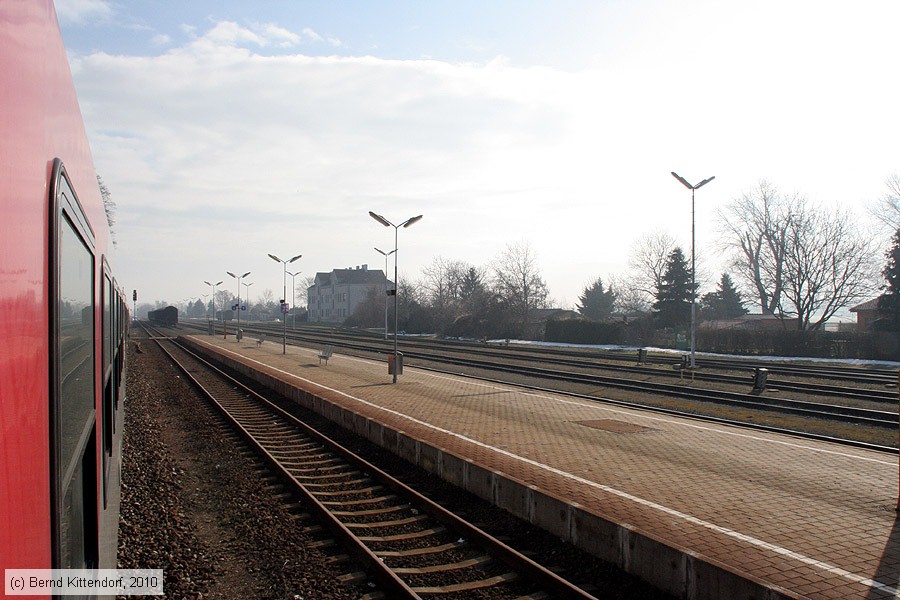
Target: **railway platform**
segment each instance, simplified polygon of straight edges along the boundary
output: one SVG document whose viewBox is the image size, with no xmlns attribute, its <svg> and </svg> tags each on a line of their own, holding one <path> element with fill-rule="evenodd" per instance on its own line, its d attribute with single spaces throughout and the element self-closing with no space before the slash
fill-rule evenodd
<svg viewBox="0 0 900 600">
<path fill-rule="evenodd" d="M 288 346 L 284 355 L 280 344 L 197 335 L 184 339 L 270 387 L 454 483 L 682 598 L 846 598 L 875 599 L 900 597 L 900 518 L 895 510 L 898 494 L 898 458 L 894 455 L 677 417 L 407 367 L 394 386 L 386 362 L 334 354 L 326 366 L 317 359 L 320 350 Z"/>
</svg>

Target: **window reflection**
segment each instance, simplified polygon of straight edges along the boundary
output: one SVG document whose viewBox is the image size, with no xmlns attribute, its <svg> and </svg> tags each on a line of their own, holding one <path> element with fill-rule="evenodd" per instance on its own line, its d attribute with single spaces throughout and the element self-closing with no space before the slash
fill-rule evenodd
<svg viewBox="0 0 900 600">
<path fill-rule="evenodd" d="M 61 566 L 81 566 L 84 561 L 83 518 L 81 502 L 74 500 L 83 496 L 83 467 L 81 459 L 84 452 L 82 447 L 93 424 L 94 397 L 93 290 L 93 257 L 68 220 L 63 217 L 60 229 L 59 258 L 58 332 L 59 336 L 59 391 L 58 410 L 61 488 L 63 502 L 60 529 Z"/>
</svg>

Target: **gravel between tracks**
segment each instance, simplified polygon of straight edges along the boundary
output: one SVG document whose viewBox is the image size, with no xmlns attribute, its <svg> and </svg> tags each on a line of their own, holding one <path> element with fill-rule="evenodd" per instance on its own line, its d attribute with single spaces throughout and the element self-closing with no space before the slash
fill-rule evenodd
<svg viewBox="0 0 900 600">
<path fill-rule="evenodd" d="M 336 579 L 342 573 L 326 563 L 324 554 L 305 546 L 311 539 L 266 488 L 266 482 L 254 472 L 254 462 L 238 451 L 234 441 L 217 426 L 213 416 L 190 386 L 178 377 L 151 341 L 129 343 L 129 366 L 123 454 L 123 479 L 118 560 L 120 568 L 160 568 L 164 570 L 166 599 L 211 598 L 230 600 L 261 598 L 300 600 L 357 598 L 361 592 L 342 586 Z"/>
<path fill-rule="evenodd" d="M 255 463 L 240 452 L 232 436 L 224 432 L 204 400 L 175 372 L 156 345 L 133 330 L 134 340 L 129 344 L 126 415 L 123 457 L 123 492 L 119 539 L 119 568 L 163 568 L 167 598 L 220 598 L 226 600 L 265 598 L 296 600 L 357 598 L 368 590 L 342 585 L 337 578 L 344 572 L 327 562 L 324 554 L 307 546 L 312 540 L 266 487 L 266 482 L 254 471 Z M 566 566 L 568 576 L 576 582 L 592 584 L 591 592 L 600 598 L 629 598 L 660 600 L 670 597 L 490 505 L 481 501 L 410 465 L 397 474 L 421 492 L 452 506 L 519 549 L 546 564 Z M 399 461 L 373 446 L 367 458 L 396 472 Z M 345 432 L 343 442 L 360 452 L 369 443 Z M 320 421 L 322 429 L 332 428 Z"/>
</svg>

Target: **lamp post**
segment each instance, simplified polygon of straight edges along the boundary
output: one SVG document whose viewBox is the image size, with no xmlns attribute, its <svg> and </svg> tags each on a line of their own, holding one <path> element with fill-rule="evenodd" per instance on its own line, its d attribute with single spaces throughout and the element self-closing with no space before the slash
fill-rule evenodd
<svg viewBox="0 0 900 600">
<path fill-rule="evenodd" d="M 242 283 L 242 284 L 245 288 L 245 300 L 248 304 L 249 305 L 249 287 L 253 285 L 254 281 L 250 283 Z M 251 318 L 252 314 L 252 310 L 248 310 L 248 320 Z"/>
<path fill-rule="evenodd" d="M 287 299 L 286 292 L 286 265 L 300 259 L 303 255 L 297 255 L 288 260 L 283 260 L 273 254 L 270 253 L 267 255 L 275 261 L 283 264 L 283 285 L 282 308 L 283 338 L 283 354 L 286 354 L 286 314 L 284 307 Z"/>
<path fill-rule="evenodd" d="M 296 302 L 295 277 L 301 274 L 301 270 L 296 272 L 297 273 L 287 272 L 287 275 L 290 275 L 292 278 L 292 302 Z M 296 311 L 296 307 L 294 307 L 292 313 L 292 329 L 295 329 Z"/>
<path fill-rule="evenodd" d="M 237 280 L 237 311 L 238 317 L 237 330 L 235 334 L 237 342 L 240 342 L 240 314 L 241 310 L 240 289 L 241 279 L 249 275 L 251 272 L 247 272 L 242 275 L 238 276 L 231 272 L 226 273 L 231 276 Z M 223 316 L 223 323 L 224 321 L 224 314 Z"/>
<path fill-rule="evenodd" d="M 400 227 L 407 228 L 422 219 L 423 215 L 412 217 L 404 221 L 397 225 L 395 225 L 379 214 L 369 211 L 369 215 L 375 220 L 385 226 L 395 227 L 395 247 L 392 253 L 395 253 L 395 279 L 394 277 L 395 286 L 394 290 L 395 318 L 393 354 L 394 358 L 393 379 L 393 383 L 397 384 L 398 370 L 398 303 L 397 296 L 399 287 L 397 257 L 398 259 L 398 231 Z"/>
<path fill-rule="evenodd" d="M 692 191 L 692 203 L 691 207 L 692 221 L 691 252 L 691 305 L 690 358 L 690 367 L 692 370 L 696 368 L 695 353 L 696 327 L 696 293 L 695 270 L 695 191 L 706 184 L 715 179 L 715 176 L 705 179 L 696 185 L 691 185 L 688 181 L 673 171 L 671 174 L 686 187 Z"/>
<path fill-rule="evenodd" d="M 396 251 L 396 249 L 389 252 L 385 252 L 376 247 L 375 250 L 379 253 L 384 256 L 385 260 L 385 317 L 384 336 L 386 341 L 388 338 L 388 318 L 387 285 L 388 261 L 388 257 Z M 395 284 L 396 287 L 396 281 Z"/>
<path fill-rule="evenodd" d="M 213 283 L 206 281 L 203 282 L 212 287 L 212 291 L 213 313 L 213 320 L 215 320 L 216 309 L 215 298 L 215 288 L 223 283 L 223 281 L 218 281 L 220 282 Z M 213 328 L 213 334 L 215 333 Z M 223 322 L 224 324 L 224 317 Z"/>
</svg>

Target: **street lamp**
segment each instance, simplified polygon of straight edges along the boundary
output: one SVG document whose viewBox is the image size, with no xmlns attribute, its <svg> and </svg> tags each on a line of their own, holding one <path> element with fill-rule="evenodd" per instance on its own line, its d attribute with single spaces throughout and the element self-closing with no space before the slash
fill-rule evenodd
<svg viewBox="0 0 900 600">
<path fill-rule="evenodd" d="M 388 265 L 388 257 L 397 250 L 393 250 L 387 253 L 383 251 L 376 247 L 375 250 L 379 253 L 384 256 L 385 260 L 385 271 L 384 269 L 385 277 L 385 317 L 384 336 L 386 341 L 388 338 L 388 316 L 387 287 L 388 279 L 387 281 Z"/>
<path fill-rule="evenodd" d="M 212 287 L 212 291 L 213 313 L 213 321 L 215 318 L 216 307 L 215 300 L 215 288 L 223 283 L 223 280 L 215 283 L 211 283 L 207 281 L 203 282 Z M 213 328 L 212 334 L 215 333 Z M 223 322 L 224 324 L 224 317 Z"/>
<path fill-rule="evenodd" d="M 288 272 L 286 274 L 292 276 L 292 302 L 296 302 L 295 277 L 301 274 L 301 271 L 297 271 L 296 273 Z M 296 311 L 296 307 L 294 307 L 292 313 L 292 329 L 295 329 Z"/>
<path fill-rule="evenodd" d="M 249 287 L 253 285 L 254 281 L 250 283 L 242 283 L 242 284 L 245 288 L 245 300 L 248 304 L 249 306 Z M 252 309 L 251 309 L 249 310 L 248 311 L 248 318 L 249 320 L 252 316 Z"/>
<path fill-rule="evenodd" d="M 288 260 L 283 260 L 273 254 L 270 253 L 267 255 L 275 261 L 283 264 L 283 284 L 282 307 L 283 339 L 283 354 L 286 354 L 286 314 L 285 307 L 287 298 L 286 293 L 286 265 L 300 259 L 303 255 L 297 255 Z"/>
<path fill-rule="evenodd" d="M 237 316 L 238 324 L 237 322 L 236 341 L 240 342 L 241 333 L 240 332 L 240 314 L 241 310 L 240 289 L 241 279 L 249 275 L 252 272 L 247 272 L 242 275 L 238 276 L 231 272 L 225 272 L 237 280 Z M 223 316 L 223 323 L 224 321 L 224 314 Z"/>
<path fill-rule="evenodd" d="M 695 352 L 696 328 L 696 296 L 695 267 L 695 191 L 706 184 L 715 179 L 715 176 L 705 179 L 696 185 L 692 185 L 685 179 L 673 171 L 671 174 L 686 187 L 692 191 L 692 204 L 691 208 L 692 218 L 691 261 L 691 297 L 692 295 L 691 310 L 690 369 L 696 369 Z"/>
<path fill-rule="evenodd" d="M 399 287 L 397 259 L 398 255 L 398 231 L 400 227 L 407 228 L 422 219 L 424 215 L 419 215 L 408 219 L 397 225 L 395 225 L 379 214 L 369 211 L 369 215 L 375 220 L 385 226 L 395 227 L 395 247 L 392 253 L 395 254 L 394 302 L 395 306 L 394 347 L 393 350 L 394 359 L 393 366 L 393 383 L 397 384 L 398 368 L 398 343 L 397 339 L 398 331 L 398 303 L 397 296 Z"/>
</svg>

